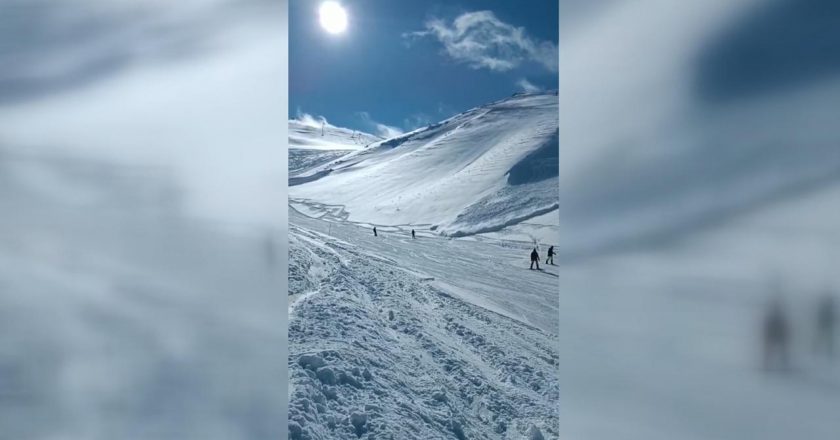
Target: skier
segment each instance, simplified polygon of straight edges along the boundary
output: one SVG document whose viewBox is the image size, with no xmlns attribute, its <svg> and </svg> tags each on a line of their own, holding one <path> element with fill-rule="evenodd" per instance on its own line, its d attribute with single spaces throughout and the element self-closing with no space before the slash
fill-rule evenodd
<svg viewBox="0 0 840 440">
<path fill-rule="evenodd" d="M 549 264 L 554 265 L 553 260 L 554 253 L 553 246 L 550 246 L 547 252 L 547 257 L 546 264 Z"/>
<path fill-rule="evenodd" d="M 766 370 L 772 370 L 774 369 L 783 370 L 787 368 L 789 363 L 788 346 L 788 342 L 790 337 L 788 322 L 780 299 L 776 299 L 771 304 L 763 323 L 764 366 Z"/>
<path fill-rule="evenodd" d="M 374 235 L 375 237 L 379 236 L 377 234 L 377 230 L 375 226 L 374 225 L 373 230 Z"/>
<path fill-rule="evenodd" d="M 827 294 L 821 299 L 817 309 L 816 324 L 816 332 L 815 347 L 818 353 L 822 353 L 828 357 L 833 357 L 834 347 L 834 339 L 836 315 L 834 300 L 833 296 Z"/>
<path fill-rule="evenodd" d="M 534 264 L 536 264 L 537 271 L 538 270 L 540 270 L 539 265 L 539 259 L 540 261 L 539 255 L 536 248 L 534 248 L 531 253 L 530 258 L 531 256 L 531 264 L 530 269 L 533 270 L 534 268 Z"/>
<path fill-rule="evenodd" d="M 415 230 L 413 229 L 412 228 L 411 233 L 412 239 L 413 239 L 417 238 L 415 236 Z"/>
</svg>

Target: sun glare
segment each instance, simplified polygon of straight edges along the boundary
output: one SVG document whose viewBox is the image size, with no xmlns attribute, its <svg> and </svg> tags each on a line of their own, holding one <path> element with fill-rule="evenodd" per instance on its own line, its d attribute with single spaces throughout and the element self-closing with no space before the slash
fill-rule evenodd
<svg viewBox="0 0 840 440">
<path fill-rule="evenodd" d="M 326 1 L 321 4 L 319 9 L 320 25 L 328 32 L 332 34 L 338 34 L 343 32 L 347 29 L 348 20 L 346 11 L 338 1 Z"/>
</svg>

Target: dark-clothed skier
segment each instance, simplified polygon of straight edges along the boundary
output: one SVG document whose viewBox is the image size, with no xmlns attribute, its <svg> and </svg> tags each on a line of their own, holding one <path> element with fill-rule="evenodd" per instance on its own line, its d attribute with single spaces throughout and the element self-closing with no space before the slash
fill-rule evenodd
<svg viewBox="0 0 840 440">
<path fill-rule="evenodd" d="M 547 257 L 546 264 L 549 264 L 554 265 L 553 260 L 553 256 L 555 255 L 553 246 L 550 246 L 547 252 Z"/>
<path fill-rule="evenodd" d="M 536 265 L 537 270 L 539 270 L 539 259 L 540 261 L 539 255 L 536 248 L 534 248 L 531 253 L 530 255 L 531 259 L 531 263 L 530 268 L 532 271 L 534 268 L 535 263 Z"/>
<path fill-rule="evenodd" d="M 413 228 L 411 231 L 411 235 L 413 239 L 416 238 L 415 235 L 415 231 Z"/>
<path fill-rule="evenodd" d="M 374 225 L 373 230 L 374 236 L 378 236 L 376 227 Z"/>
</svg>

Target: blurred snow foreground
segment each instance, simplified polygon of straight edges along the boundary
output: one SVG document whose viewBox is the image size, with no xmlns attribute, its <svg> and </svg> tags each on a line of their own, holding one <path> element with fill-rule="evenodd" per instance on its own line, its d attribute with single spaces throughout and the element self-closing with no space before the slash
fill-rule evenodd
<svg viewBox="0 0 840 440">
<path fill-rule="evenodd" d="M 282 5 L 253 2 L 232 9 L 228 2 L 66 2 L 54 1 L 0 1 L 0 62 L 4 67 L 0 77 L 0 439 L 204 439 L 281 438 L 285 403 L 285 229 L 283 184 L 286 178 L 282 155 L 283 134 L 272 121 L 287 119 L 283 98 Z"/>
<path fill-rule="evenodd" d="M 836 270 L 840 247 L 840 131 L 836 122 L 840 90 L 840 31 L 837 1 L 719 0 L 677 3 L 653 0 L 600 2 L 579 15 L 560 37 L 560 245 L 560 317 L 561 437 L 584 439 L 833 439 L 840 430 L 840 363 L 826 355 L 832 302 L 823 298 L 840 295 L 840 272 Z"/>
<path fill-rule="evenodd" d="M 283 251 L 281 231 L 229 232 L 211 223 L 191 219 L 180 209 L 178 188 L 160 170 L 129 168 L 73 158 L 22 154 L 0 148 L 0 311 L 0 370 L 3 382 L 0 397 L 0 426 L 4 438 L 265 438 L 277 435 L 282 399 L 281 358 L 283 311 L 276 296 L 283 289 L 279 254 Z"/>
</svg>

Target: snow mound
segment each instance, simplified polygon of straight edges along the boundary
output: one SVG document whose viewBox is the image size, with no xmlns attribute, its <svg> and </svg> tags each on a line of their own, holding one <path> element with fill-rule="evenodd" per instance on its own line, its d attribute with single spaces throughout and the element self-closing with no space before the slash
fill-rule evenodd
<svg viewBox="0 0 840 440">
<path fill-rule="evenodd" d="M 294 182 L 290 192 L 293 197 L 344 206 L 352 221 L 380 224 L 432 224 L 436 231 L 445 235 L 459 236 L 498 230 L 556 209 L 558 197 L 558 106 L 556 93 L 521 94 L 473 109 L 446 120 L 391 139 L 380 141 L 311 169 Z"/>
</svg>

